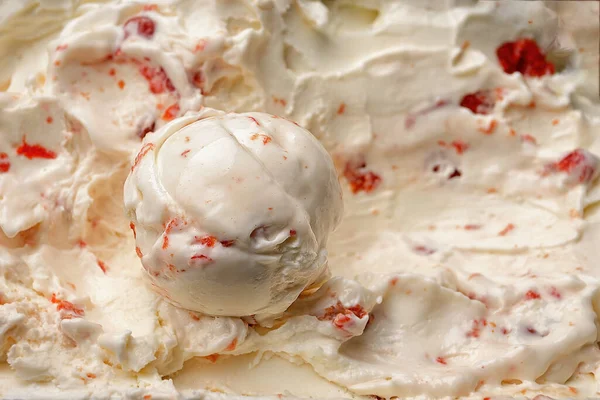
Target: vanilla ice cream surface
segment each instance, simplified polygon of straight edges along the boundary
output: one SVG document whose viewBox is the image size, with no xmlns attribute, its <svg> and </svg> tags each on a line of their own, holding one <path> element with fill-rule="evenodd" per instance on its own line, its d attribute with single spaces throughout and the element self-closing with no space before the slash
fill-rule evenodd
<svg viewBox="0 0 600 400">
<path fill-rule="evenodd" d="M 600 104 L 598 98 L 598 2 L 357 0 L 106 1 L 5 1 L 0 3 L 0 396 L 4 398 L 154 399 L 323 398 L 586 398 L 598 396 L 599 213 Z"/>
<path fill-rule="evenodd" d="M 153 287 L 177 306 L 209 315 L 271 317 L 283 313 L 300 294 L 311 285 L 321 283 L 328 273 L 325 247 L 328 235 L 340 221 L 342 212 L 342 193 L 332 160 L 316 139 L 306 130 L 280 117 L 262 113 L 230 114 L 208 117 L 209 111 L 197 115 L 176 119 L 153 134 L 147 135 L 133 164 L 130 175 L 125 184 L 125 204 L 138 245 L 136 249 Z"/>
</svg>

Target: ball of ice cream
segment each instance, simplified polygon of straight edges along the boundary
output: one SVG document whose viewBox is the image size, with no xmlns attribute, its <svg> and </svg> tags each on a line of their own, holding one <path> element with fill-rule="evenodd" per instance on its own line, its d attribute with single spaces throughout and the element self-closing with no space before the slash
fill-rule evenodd
<svg viewBox="0 0 600 400">
<path fill-rule="evenodd" d="M 210 315 L 240 316 L 255 315 L 275 315 L 282 312 L 307 288 L 319 283 L 328 276 L 326 245 L 328 235 L 340 222 L 342 210 L 341 188 L 330 156 L 317 140 L 306 130 L 286 119 L 262 113 L 227 114 L 214 112 L 173 120 L 155 133 L 146 137 L 125 184 L 125 205 L 136 240 L 136 249 L 153 287 L 175 305 Z"/>
</svg>

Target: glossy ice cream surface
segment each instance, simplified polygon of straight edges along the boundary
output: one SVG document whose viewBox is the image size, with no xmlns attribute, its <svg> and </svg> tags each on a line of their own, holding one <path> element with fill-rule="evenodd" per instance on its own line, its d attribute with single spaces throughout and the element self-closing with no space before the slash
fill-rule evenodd
<svg viewBox="0 0 600 400">
<path fill-rule="evenodd" d="M 475 398 L 510 396 L 592 397 L 597 396 L 598 338 L 598 169 L 600 113 L 598 98 L 598 6 L 597 2 L 393 1 L 259 1 L 176 1 L 153 4 L 129 2 L 2 2 L 0 13 L 0 143 L 0 292 L 1 394 L 10 398 L 56 397 L 219 398 L 241 395 L 337 398 L 465 396 Z M 277 239 L 296 241 L 311 258 L 326 246 L 332 278 L 314 291 L 310 281 L 322 282 L 316 270 L 305 281 L 309 288 L 276 318 L 208 316 L 174 305 L 145 282 L 158 266 L 174 206 L 190 218 L 210 208 L 190 199 L 189 183 L 214 188 L 215 197 L 226 188 L 192 165 L 217 155 L 194 146 L 186 156 L 185 137 L 210 139 L 192 132 L 222 119 L 221 112 L 253 116 L 261 125 L 273 123 L 260 112 L 282 117 L 278 125 L 250 133 L 250 119 L 243 120 L 243 139 L 259 152 L 274 150 L 279 128 L 294 136 L 291 119 L 313 134 L 332 157 L 343 189 L 344 214 L 337 230 L 326 238 L 337 222 L 335 213 L 316 214 L 314 203 L 333 205 L 317 189 L 313 200 L 283 205 L 275 190 L 257 193 L 257 208 L 237 214 L 245 223 L 230 225 L 171 225 L 167 248 L 212 258 L 236 248 L 228 240 L 248 241 L 272 208 L 278 222 Z M 329 181 L 332 167 L 314 152 L 297 152 L 288 157 L 297 167 L 307 160 L 308 172 L 271 168 L 297 184 L 308 178 Z M 123 208 L 123 186 L 134 165 L 130 184 L 156 197 L 157 212 L 140 213 L 133 188 L 126 188 L 128 215 Z M 284 307 L 268 310 L 272 297 L 266 294 L 248 309 L 279 313 Z M 234 167 L 264 175 L 255 162 L 239 165 Z M 166 141 L 152 150 L 143 145 L 157 142 L 163 133 Z M 250 262 L 256 250 L 244 243 Z M 236 143 L 224 135 L 223 147 Z"/>
<path fill-rule="evenodd" d="M 129 177 L 125 184 L 125 206 L 136 236 L 137 250 L 152 285 L 175 305 L 208 315 L 241 316 L 262 315 L 273 316 L 283 313 L 305 289 L 322 283 L 328 276 L 326 245 L 328 235 L 340 221 L 342 213 L 342 192 L 332 160 L 316 139 L 306 130 L 282 118 L 262 113 L 248 113 L 211 116 L 191 116 L 174 120 L 153 134 L 147 135 L 135 160 Z"/>
</svg>

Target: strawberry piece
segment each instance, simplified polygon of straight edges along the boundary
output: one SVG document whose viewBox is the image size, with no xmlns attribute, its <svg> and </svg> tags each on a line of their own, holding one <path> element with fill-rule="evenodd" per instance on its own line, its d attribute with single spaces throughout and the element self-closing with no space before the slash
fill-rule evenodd
<svg viewBox="0 0 600 400">
<path fill-rule="evenodd" d="M 126 39 L 131 33 L 136 33 L 144 38 L 149 39 L 153 37 L 155 30 L 155 24 L 153 20 L 145 16 L 135 16 L 126 21 L 124 25 L 125 35 Z"/>
<path fill-rule="evenodd" d="M 496 101 L 492 95 L 491 91 L 487 90 L 481 90 L 473 93 L 466 94 L 460 101 L 460 106 L 470 109 L 473 113 L 478 114 L 489 114 L 492 110 Z"/>
<path fill-rule="evenodd" d="M 557 162 L 549 166 L 553 169 L 568 174 L 570 183 L 580 183 L 587 184 L 594 180 L 597 175 L 599 158 L 585 149 L 576 149 L 566 155 Z"/>
<path fill-rule="evenodd" d="M 321 321 L 330 320 L 337 328 L 341 329 L 352 320 L 352 315 L 360 319 L 361 319 L 368 314 L 362 306 L 358 304 L 349 307 L 345 307 L 339 300 L 336 304 L 326 308 L 324 314 L 316 318 Z"/>
<path fill-rule="evenodd" d="M 371 171 L 365 170 L 366 166 L 365 162 L 360 163 L 352 162 L 348 162 L 345 167 L 343 175 L 349 183 L 351 192 L 354 194 L 364 191 L 365 193 L 369 193 L 377 188 L 382 180 L 380 176 Z"/>
<path fill-rule="evenodd" d="M 527 38 L 523 38 L 512 42 L 506 42 L 496 49 L 496 54 L 502 68 L 506 73 L 511 74 L 515 72 L 519 72 L 525 76 L 536 77 L 540 77 L 549 74 L 551 75 L 555 73 L 555 67 L 551 62 L 547 61 L 545 56 L 540 49 L 535 40 Z"/>
<path fill-rule="evenodd" d="M 210 236 L 199 237 L 195 237 L 194 242 L 197 243 L 201 244 L 207 247 L 214 247 L 217 241 L 217 238 L 213 236 L 209 235 Z"/>
<path fill-rule="evenodd" d="M 0 173 L 7 173 L 10 169 L 11 164 L 10 163 L 8 160 L 8 155 L 5 153 L 0 153 Z"/>
<path fill-rule="evenodd" d="M 541 296 L 537 291 L 533 290 L 530 290 L 526 292 L 525 297 L 526 300 L 531 300 L 540 299 L 541 297 Z"/>
<path fill-rule="evenodd" d="M 46 159 L 54 159 L 57 157 L 56 153 L 38 144 L 28 144 L 24 136 L 23 138 L 22 144 L 16 149 L 16 153 L 29 159 L 39 158 Z"/>
<path fill-rule="evenodd" d="M 157 94 L 163 93 L 166 91 L 172 92 L 175 91 L 175 88 L 162 67 L 154 67 L 146 65 L 142 65 L 139 69 L 142 76 L 147 80 L 149 84 L 149 88 L 152 93 Z"/>
<path fill-rule="evenodd" d="M 57 311 L 61 311 L 63 310 L 72 313 L 77 316 L 83 316 L 84 314 L 84 310 L 76 306 L 72 303 L 68 301 L 59 299 L 57 298 L 55 293 L 53 293 L 51 298 L 50 301 L 55 304 L 56 304 Z"/>
<path fill-rule="evenodd" d="M 180 106 L 176 103 L 167 108 L 163 114 L 162 119 L 166 121 L 169 121 L 173 119 L 179 114 L 180 110 Z"/>
</svg>

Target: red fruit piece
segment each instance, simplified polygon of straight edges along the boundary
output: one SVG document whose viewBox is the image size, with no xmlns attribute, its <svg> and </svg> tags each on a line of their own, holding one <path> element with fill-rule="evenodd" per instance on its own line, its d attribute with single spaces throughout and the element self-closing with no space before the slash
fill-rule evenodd
<svg viewBox="0 0 600 400">
<path fill-rule="evenodd" d="M 154 21 L 147 17 L 143 16 L 135 16 L 126 21 L 124 25 L 125 35 L 126 38 L 132 34 L 136 33 L 140 36 L 144 37 L 148 39 L 154 35 L 155 29 L 155 25 Z"/>
<path fill-rule="evenodd" d="M 529 290 L 525 295 L 525 299 L 527 300 L 531 300 L 540 299 L 541 297 L 541 295 L 537 292 L 534 290 Z"/>
<path fill-rule="evenodd" d="M 99 258 L 97 261 L 97 264 L 105 275 L 108 269 L 107 265 L 101 260 Z"/>
<path fill-rule="evenodd" d="M 589 183 L 596 177 L 598 168 L 599 159 L 595 155 L 584 149 L 576 149 L 565 156 L 551 167 L 557 170 L 568 174 L 571 182 L 574 183 Z"/>
<path fill-rule="evenodd" d="M 155 122 L 153 121 L 150 125 L 144 126 L 138 131 L 137 136 L 141 138 L 139 139 L 142 139 L 149 133 L 154 131 L 155 129 Z"/>
<path fill-rule="evenodd" d="M 462 155 L 466 150 L 468 150 L 469 146 L 468 144 L 460 140 L 455 140 L 450 143 L 448 143 L 442 140 L 438 141 L 439 146 L 447 148 L 453 148 L 456 152 L 458 155 Z"/>
<path fill-rule="evenodd" d="M 538 334 L 537 330 L 535 328 L 531 327 L 526 327 L 527 332 L 531 334 Z"/>
<path fill-rule="evenodd" d="M 9 161 L 8 160 L 8 155 L 5 153 L 0 153 L 0 173 L 5 173 L 9 171 L 11 165 Z"/>
<path fill-rule="evenodd" d="M 455 169 L 454 170 L 448 177 L 448 179 L 458 178 L 462 176 L 461 170 Z"/>
<path fill-rule="evenodd" d="M 347 323 L 351 321 L 351 319 L 349 315 L 343 314 L 340 313 L 335 316 L 332 322 L 337 328 L 343 329 L 343 328 Z"/>
<path fill-rule="evenodd" d="M 265 145 L 272 141 L 272 138 L 264 134 L 261 134 L 255 133 L 251 135 L 250 139 L 252 140 L 256 140 L 260 138 L 262 138 L 263 145 Z"/>
<path fill-rule="evenodd" d="M 162 119 L 166 121 L 169 121 L 173 119 L 178 115 L 180 111 L 180 106 L 176 103 L 167 108 L 163 114 Z"/>
<path fill-rule="evenodd" d="M 475 224 L 466 224 L 468 225 L 464 225 L 464 229 L 467 230 L 477 230 L 481 229 L 481 225 Z"/>
<path fill-rule="evenodd" d="M 351 191 L 355 194 L 361 191 L 368 193 L 376 189 L 381 181 L 381 177 L 373 172 L 365 170 L 366 166 L 366 162 L 355 162 L 349 161 L 346 165 L 343 174 L 350 186 Z"/>
<path fill-rule="evenodd" d="M 462 98 L 460 102 L 460 106 L 470 109 L 473 113 L 478 114 L 489 114 L 494 107 L 495 101 L 491 91 L 487 90 L 481 90 L 476 92 L 467 94 Z"/>
<path fill-rule="evenodd" d="M 522 38 L 512 42 L 506 42 L 496 49 L 496 54 L 501 66 L 506 73 L 511 74 L 515 72 L 519 72 L 525 76 L 536 77 L 540 77 L 549 74 L 554 74 L 555 68 L 551 62 L 547 61 L 545 56 L 538 46 L 535 40 L 526 38 Z"/>
<path fill-rule="evenodd" d="M 212 363 L 216 363 L 219 357 L 219 355 L 217 354 L 213 354 L 203 357 L 208 360 Z"/>
<path fill-rule="evenodd" d="M 39 158 L 48 159 L 54 159 L 57 157 L 56 153 L 38 144 L 34 144 L 32 145 L 27 143 L 25 137 L 23 137 L 22 144 L 16 149 L 16 153 L 29 159 Z"/>
<path fill-rule="evenodd" d="M 515 225 L 511 223 L 510 223 L 506 225 L 505 228 L 498 233 L 499 236 L 505 236 L 515 228 Z"/>
<path fill-rule="evenodd" d="M 172 92 L 175 91 L 175 88 L 162 67 L 154 67 L 146 65 L 141 65 L 139 70 L 143 77 L 147 80 L 149 84 L 149 88 L 152 93 L 157 94 L 163 93 L 166 91 Z"/>
<path fill-rule="evenodd" d="M 225 348 L 225 351 L 231 351 L 235 350 L 235 349 L 237 345 L 237 338 L 234 338 L 230 344 Z"/>
<path fill-rule="evenodd" d="M 214 247 L 217 241 L 217 238 L 213 236 L 209 235 L 210 236 L 199 237 L 195 237 L 194 242 L 197 243 L 201 244 L 207 247 Z"/>
<path fill-rule="evenodd" d="M 51 302 L 57 305 L 56 307 L 58 312 L 59 311 L 63 310 L 69 312 L 70 312 L 78 316 L 83 316 L 84 314 L 84 310 L 76 306 L 72 303 L 68 301 L 64 300 L 61 300 L 56 297 L 56 294 L 53 293 L 51 298 Z"/>
<path fill-rule="evenodd" d="M 454 162 L 448 158 L 448 154 L 443 151 L 434 151 L 427 157 L 426 162 L 426 170 L 430 171 L 439 176 L 449 180 L 456 178 L 460 178 L 462 174 L 461 170 L 456 167 Z"/>
<path fill-rule="evenodd" d="M 342 329 L 344 325 L 351 321 L 353 315 L 354 316 L 360 319 L 368 314 L 361 305 L 357 304 L 346 308 L 339 300 L 336 304 L 326 308 L 324 314 L 316 318 L 321 321 L 330 320 L 338 328 Z"/>
<path fill-rule="evenodd" d="M 455 149 L 456 153 L 460 155 L 464 153 L 469 147 L 470 146 L 466 143 L 460 140 L 454 140 L 456 141 L 452 141 L 450 145 Z"/>
<path fill-rule="evenodd" d="M 179 226 L 180 222 L 180 220 L 176 217 L 171 219 L 170 219 L 165 226 L 165 229 L 163 237 L 163 242 L 162 249 L 167 249 L 169 245 L 169 235 L 173 230 L 175 228 Z"/>
<path fill-rule="evenodd" d="M 481 329 L 486 326 L 487 326 L 487 319 L 483 318 L 479 320 L 473 320 L 471 330 L 466 333 L 466 336 L 470 338 L 478 338 L 480 337 Z"/>
<path fill-rule="evenodd" d="M 347 310 L 349 311 L 359 318 L 363 318 L 367 313 L 365 309 L 364 311 L 364 308 L 358 304 L 356 304 L 356 305 L 348 307 Z"/>
<path fill-rule="evenodd" d="M 192 77 L 192 81 L 195 86 L 200 89 L 201 93 L 204 94 L 204 86 L 205 80 L 203 72 L 199 69 Z"/>
</svg>

